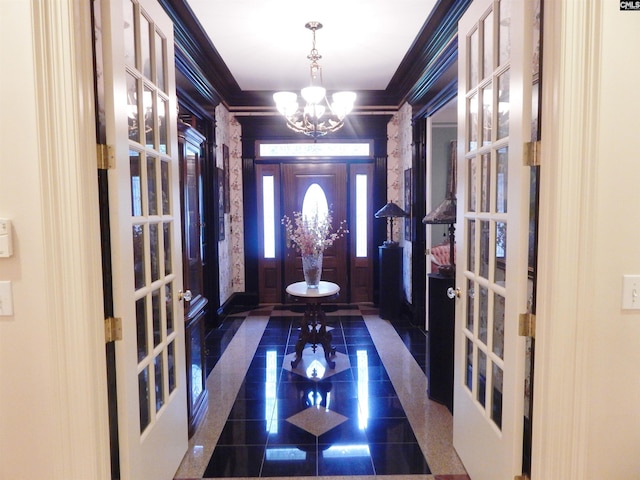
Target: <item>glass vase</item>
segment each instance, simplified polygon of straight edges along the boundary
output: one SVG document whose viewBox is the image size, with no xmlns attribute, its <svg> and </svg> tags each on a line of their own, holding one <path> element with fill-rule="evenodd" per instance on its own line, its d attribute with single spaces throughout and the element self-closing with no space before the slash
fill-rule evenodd
<svg viewBox="0 0 640 480">
<path fill-rule="evenodd" d="M 320 281 L 322 270 L 322 264 L 323 256 L 322 252 L 317 254 L 312 254 L 302 255 L 302 262 L 304 278 L 308 288 L 318 288 Z"/>
</svg>

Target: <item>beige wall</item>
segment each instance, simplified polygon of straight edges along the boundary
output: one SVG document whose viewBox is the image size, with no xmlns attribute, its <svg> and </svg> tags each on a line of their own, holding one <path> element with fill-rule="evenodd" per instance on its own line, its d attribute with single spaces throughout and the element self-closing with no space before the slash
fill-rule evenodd
<svg viewBox="0 0 640 480">
<path fill-rule="evenodd" d="M 623 274 L 640 274 L 640 165 L 638 112 L 640 108 L 640 63 L 630 47 L 640 44 L 640 17 L 637 12 L 620 12 L 618 1 L 545 2 L 543 102 L 543 159 L 541 188 L 540 269 L 534 410 L 534 479 L 590 479 L 609 478 L 620 480 L 640 478 L 640 458 L 637 453 L 640 440 L 640 311 L 623 311 L 620 306 Z"/>
<path fill-rule="evenodd" d="M 101 316 L 100 249 L 98 229 L 94 123 L 91 80 L 91 62 L 88 2 L 81 6 L 72 0 L 57 0 L 53 9 L 49 2 L 6 0 L 0 2 L 0 65 L 4 66 L 0 79 L 0 216 L 13 220 L 14 256 L 0 259 L 0 280 L 12 282 L 14 315 L 0 317 L 0 479 L 46 478 L 57 479 L 108 479 L 108 439 L 106 423 L 106 382 L 104 362 L 104 333 Z"/>
<path fill-rule="evenodd" d="M 604 2 L 603 15 L 601 74 L 601 95 L 597 111 L 594 180 L 595 208 L 593 220 L 594 244 L 594 264 L 592 281 L 594 285 L 594 306 L 589 319 L 591 326 L 588 360 L 585 368 L 595 388 L 588 390 L 589 419 L 587 459 L 594 478 L 640 478 L 640 457 L 637 452 L 640 445 L 640 311 L 621 311 L 622 274 L 640 274 L 640 122 L 638 118 L 640 110 L 640 60 L 625 48 L 631 45 L 640 45 L 640 19 L 637 12 L 619 12 L 617 2 Z"/>
<path fill-rule="evenodd" d="M 44 263 L 41 193 L 41 173 L 35 160 L 38 152 L 34 137 L 36 126 L 36 103 L 33 73 L 31 35 L 23 35 L 22 27 L 29 31 L 29 4 L 25 2 L 14 2 L 0 7 L 0 64 L 11 65 L 11 76 L 4 73 L 0 76 L 1 119 L 0 136 L 3 152 L 0 158 L 0 217 L 9 218 L 13 223 L 14 257 L 0 259 L 0 280 L 11 280 L 13 289 L 14 317 L 0 317 L 0 478 L 18 478 L 25 470 L 33 475 L 44 474 L 36 465 L 55 464 L 55 448 L 45 449 L 38 439 L 55 443 L 55 421 L 43 399 L 51 398 L 54 388 L 54 377 L 51 363 L 45 360 L 51 356 L 49 338 L 47 305 L 42 296 L 46 286 L 46 278 L 42 267 Z M 34 432 L 25 426 L 35 424 L 43 425 L 38 430 L 38 438 L 34 438 Z"/>
</svg>

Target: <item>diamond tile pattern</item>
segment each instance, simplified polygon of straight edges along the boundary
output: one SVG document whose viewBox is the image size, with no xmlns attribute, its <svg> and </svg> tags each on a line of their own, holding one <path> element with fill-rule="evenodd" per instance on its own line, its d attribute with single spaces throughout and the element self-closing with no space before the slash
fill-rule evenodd
<svg viewBox="0 0 640 480">
<path fill-rule="evenodd" d="M 300 375 L 313 381 L 321 381 L 351 368 L 351 365 L 348 356 L 337 351 L 332 359 L 335 363 L 335 369 L 328 368 L 324 357 L 324 353 L 321 346 L 317 347 L 315 353 L 312 346 L 307 346 L 303 351 L 301 360 L 294 369 L 291 365 L 291 361 L 295 359 L 295 352 L 285 356 L 283 364 L 283 369 L 296 374 Z"/>
<path fill-rule="evenodd" d="M 306 409 L 286 419 L 290 423 L 318 437 L 346 421 L 348 418 L 342 415 L 327 409 L 321 406 L 317 407 L 313 406 Z"/>
</svg>

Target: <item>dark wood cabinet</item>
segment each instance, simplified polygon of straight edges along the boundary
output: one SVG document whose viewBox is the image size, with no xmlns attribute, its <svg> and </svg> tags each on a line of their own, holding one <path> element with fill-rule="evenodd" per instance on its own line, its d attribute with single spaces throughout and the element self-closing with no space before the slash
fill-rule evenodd
<svg viewBox="0 0 640 480">
<path fill-rule="evenodd" d="M 402 262 L 403 260 L 403 248 L 396 245 L 383 245 L 379 247 L 379 316 L 384 319 L 394 320 L 399 318 L 402 306 L 403 294 Z"/>
<path fill-rule="evenodd" d="M 203 250 L 205 243 L 203 213 L 202 155 L 201 150 L 205 137 L 188 125 L 179 123 L 179 148 L 182 221 L 184 313 L 185 328 L 189 435 L 192 435 L 206 410 L 207 404 L 206 374 L 204 348 L 205 324 L 208 300 L 204 295 L 203 280 Z"/>
<path fill-rule="evenodd" d="M 454 336 L 455 318 L 455 301 L 447 295 L 447 291 L 450 287 L 454 288 L 454 278 L 435 274 L 428 274 L 429 295 L 428 306 L 429 318 L 428 341 L 428 395 L 430 399 L 446 405 L 449 410 L 453 413 Z"/>
</svg>

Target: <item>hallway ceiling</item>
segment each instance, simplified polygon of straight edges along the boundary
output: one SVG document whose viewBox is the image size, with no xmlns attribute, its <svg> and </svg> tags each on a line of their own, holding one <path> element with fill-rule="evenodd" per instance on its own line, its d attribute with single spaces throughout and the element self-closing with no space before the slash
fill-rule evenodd
<svg viewBox="0 0 640 480">
<path fill-rule="evenodd" d="M 320 21 L 324 26 L 316 34 L 316 48 L 322 56 L 320 63 L 323 69 L 324 86 L 329 90 L 385 90 L 436 4 L 436 0 L 325 0 L 312 2 L 307 0 L 187 0 L 188 4 L 242 91 L 267 91 L 288 90 L 297 91 L 309 83 L 309 62 L 307 58 L 312 46 L 312 32 L 303 26 L 310 21 Z"/>
</svg>

